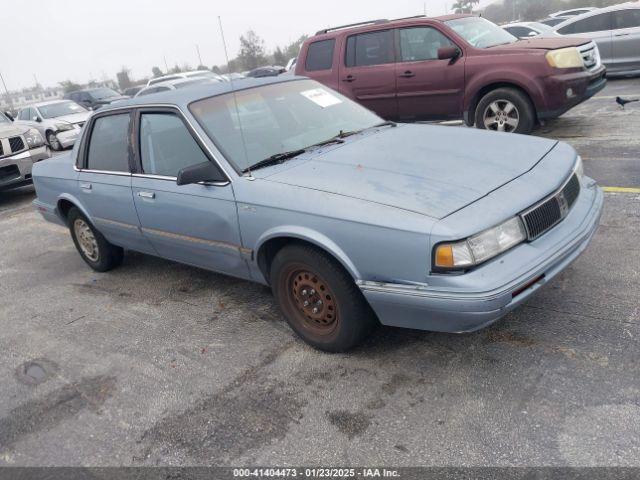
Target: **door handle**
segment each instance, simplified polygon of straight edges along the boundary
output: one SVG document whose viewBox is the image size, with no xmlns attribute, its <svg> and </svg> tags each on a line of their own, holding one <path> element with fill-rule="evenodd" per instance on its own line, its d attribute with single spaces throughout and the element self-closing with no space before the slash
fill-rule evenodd
<svg viewBox="0 0 640 480">
<path fill-rule="evenodd" d="M 151 192 L 147 192 L 141 191 L 139 193 L 138 191 L 138 196 L 143 198 L 154 199 L 155 197 L 155 193 Z"/>
<path fill-rule="evenodd" d="M 344 82 L 348 82 L 350 83 L 356 80 L 356 79 L 353 75 L 349 75 L 343 79 Z"/>
<path fill-rule="evenodd" d="M 92 188 L 92 184 L 90 183 L 80 183 L 80 188 L 84 190 L 91 190 Z"/>
<path fill-rule="evenodd" d="M 629 33 L 617 33 L 619 34 L 614 34 L 615 37 L 629 36 L 631 34 Z"/>
<path fill-rule="evenodd" d="M 410 78 L 415 76 L 415 74 L 411 71 L 405 71 L 404 73 L 400 75 L 400 77 L 405 78 Z"/>
</svg>

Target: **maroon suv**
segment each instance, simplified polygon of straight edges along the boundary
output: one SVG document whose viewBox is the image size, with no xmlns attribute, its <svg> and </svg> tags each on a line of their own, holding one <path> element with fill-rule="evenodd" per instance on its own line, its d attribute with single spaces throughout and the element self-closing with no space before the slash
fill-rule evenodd
<svg viewBox="0 0 640 480">
<path fill-rule="evenodd" d="M 296 74 L 311 77 L 355 100 L 387 119 L 405 121 L 447 119 L 463 119 L 469 126 L 500 131 L 527 133 L 541 120 L 557 117 L 600 91 L 606 84 L 606 71 L 595 43 L 584 39 L 561 37 L 536 38 L 520 40 L 486 19 L 468 15 L 452 15 L 436 18 L 416 17 L 394 20 L 379 20 L 321 30 L 303 44 L 296 66 Z"/>
</svg>

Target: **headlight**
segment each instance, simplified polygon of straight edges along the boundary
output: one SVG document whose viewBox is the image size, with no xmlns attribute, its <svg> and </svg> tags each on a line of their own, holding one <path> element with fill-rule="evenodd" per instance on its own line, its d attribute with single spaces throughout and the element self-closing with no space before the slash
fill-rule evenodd
<svg viewBox="0 0 640 480">
<path fill-rule="evenodd" d="M 57 131 L 62 132 L 67 131 L 75 129 L 74 128 L 72 124 L 64 123 L 58 123 L 60 124 L 55 124 L 55 129 L 56 127 Z"/>
<path fill-rule="evenodd" d="M 526 232 L 520 217 L 514 217 L 503 223 L 460 242 L 450 243 L 444 243 L 437 246 L 434 253 L 434 266 L 436 270 L 463 270 L 478 265 L 487 261 L 523 242 L 526 238 Z"/>
<path fill-rule="evenodd" d="M 574 47 L 570 47 L 549 51 L 546 55 L 546 59 L 551 67 L 564 69 L 565 68 L 580 68 L 584 67 L 584 61 L 578 49 Z"/>
<path fill-rule="evenodd" d="M 35 129 L 29 129 L 24 135 L 25 138 L 30 149 L 40 147 L 45 143 L 43 138 L 39 131 Z"/>
</svg>

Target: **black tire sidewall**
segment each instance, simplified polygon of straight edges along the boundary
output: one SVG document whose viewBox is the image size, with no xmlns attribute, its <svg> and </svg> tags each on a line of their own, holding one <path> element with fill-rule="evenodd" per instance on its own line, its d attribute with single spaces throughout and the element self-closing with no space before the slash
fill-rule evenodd
<svg viewBox="0 0 640 480">
<path fill-rule="evenodd" d="M 377 323 L 375 316 L 351 277 L 338 262 L 317 248 L 301 244 L 293 244 L 282 249 L 276 256 L 271 266 L 270 278 L 273 293 L 291 328 L 306 342 L 314 347 L 326 352 L 340 352 L 348 350 L 360 343 L 370 332 Z M 291 305 L 286 296 L 290 294 L 286 288 L 287 274 L 291 264 L 304 266 L 321 277 L 328 285 L 333 292 L 338 310 L 338 325 L 329 335 L 315 335 L 302 324 L 298 322 L 294 313 L 290 311 Z"/>
<path fill-rule="evenodd" d="M 78 252 L 83 260 L 93 269 L 100 272 L 104 272 L 110 270 L 121 263 L 123 253 L 122 249 L 109 243 L 104 237 L 78 208 L 73 207 L 69 211 L 67 217 L 67 223 L 70 230 L 71 236 Z M 77 219 L 83 220 L 89 227 L 92 231 L 98 245 L 99 254 L 98 261 L 93 261 L 85 255 L 80 246 L 74 228 L 74 224 Z"/>
<path fill-rule="evenodd" d="M 60 151 L 62 150 L 62 146 L 57 138 L 57 135 L 53 132 L 48 132 L 46 136 L 46 140 L 52 150 L 56 151 Z M 57 147 L 54 147 L 54 143 L 51 143 L 49 139 L 50 136 L 55 136 L 56 140 Z"/>
<path fill-rule="evenodd" d="M 476 109 L 475 116 L 475 124 L 476 128 L 486 130 L 483 117 L 486 109 L 491 103 L 501 100 L 506 100 L 514 104 L 518 110 L 520 118 L 517 129 L 512 133 L 527 134 L 531 132 L 535 125 L 535 110 L 529 98 L 521 91 L 511 88 L 500 88 L 487 93 L 480 101 Z"/>
</svg>

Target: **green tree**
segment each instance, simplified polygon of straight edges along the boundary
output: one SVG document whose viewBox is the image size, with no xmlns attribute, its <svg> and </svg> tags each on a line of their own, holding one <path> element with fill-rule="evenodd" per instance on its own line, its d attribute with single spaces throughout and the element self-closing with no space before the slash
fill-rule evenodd
<svg viewBox="0 0 640 480">
<path fill-rule="evenodd" d="M 272 58 L 272 63 L 275 65 L 285 66 L 288 61 L 288 59 L 286 56 L 284 52 L 280 47 L 275 47 L 277 48 L 273 51 Z"/>
<path fill-rule="evenodd" d="M 156 78 L 164 75 L 164 74 L 160 68 L 156 66 L 155 65 L 152 69 L 152 74 L 154 78 Z"/>
<path fill-rule="evenodd" d="M 59 84 L 62 88 L 65 94 L 76 90 L 80 90 L 82 87 L 81 85 L 74 82 L 70 80 L 64 80 L 66 81 L 59 82 Z"/>
<path fill-rule="evenodd" d="M 122 67 L 121 71 L 117 73 L 116 77 L 117 77 L 118 84 L 121 91 L 122 91 L 130 87 L 131 87 L 132 83 L 129 76 L 130 70 L 125 67 Z"/>
<path fill-rule="evenodd" d="M 473 6 L 478 4 L 480 0 L 458 0 L 453 4 L 452 8 L 455 13 L 460 14 L 468 13 L 472 13 L 473 9 Z"/>
<path fill-rule="evenodd" d="M 267 63 L 265 52 L 264 41 L 252 30 L 250 30 L 240 37 L 240 51 L 238 55 L 237 60 L 243 69 L 248 70 L 254 69 Z"/>
</svg>

